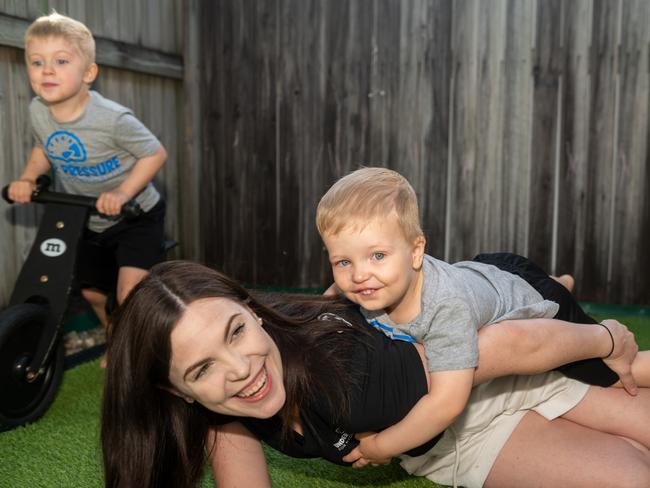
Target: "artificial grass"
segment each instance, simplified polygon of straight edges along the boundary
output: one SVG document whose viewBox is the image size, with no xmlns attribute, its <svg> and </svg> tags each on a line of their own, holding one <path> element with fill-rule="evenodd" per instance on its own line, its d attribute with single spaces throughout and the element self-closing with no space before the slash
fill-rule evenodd
<svg viewBox="0 0 650 488">
<path fill-rule="evenodd" d="M 103 487 L 103 482 L 99 436 L 100 403 L 104 373 L 98 366 L 98 359 L 66 371 L 62 384 L 55 401 L 45 415 L 35 423 L 6 432 L 0 433 L 0 488 L 84 488 Z M 344 488 L 354 486 L 375 486 L 408 488 L 435 487 L 436 485 L 425 479 L 410 477 L 396 464 L 359 470 L 336 466 L 322 460 L 299 460 L 285 456 L 267 447 L 266 451 L 273 487 L 295 487 Z M 214 488 L 214 481 L 207 470 L 201 484 L 202 488 Z"/>
<path fill-rule="evenodd" d="M 44 416 L 33 424 L 0 434 L 0 488 L 47 488 L 72 487 L 89 488 L 103 486 L 99 432 L 100 403 L 104 372 L 98 366 L 98 359 L 67 371 L 55 402 Z M 396 462 L 388 466 L 370 467 L 358 470 L 336 466 L 321 460 L 301 460 L 290 458 L 270 449 L 266 449 L 270 474 L 274 487 L 288 487 L 345 488 L 355 486 L 377 486 L 399 488 L 435 487 L 440 486 L 422 478 L 409 477 Z M 623 316 L 600 310 L 590 310 L 591 314 L 600 320 L 614 316 L 635 332 L 640 349 L 650 349 L 650 317 L 646 314 Z M 207 471 L 200 488 L 212 488 L 215 484 Z"/>
</svg>

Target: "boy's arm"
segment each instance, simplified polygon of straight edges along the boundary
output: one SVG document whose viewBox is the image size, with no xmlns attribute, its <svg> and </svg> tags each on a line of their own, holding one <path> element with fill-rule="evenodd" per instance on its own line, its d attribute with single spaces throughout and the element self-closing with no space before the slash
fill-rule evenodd
<svg viewBox="0 0 650 488">
<path fill-rule="evenodd" d="M 37 178 L 49 171 L 51 167 L 46 155 L 42 147 L 37 146 L 32 149 L 29 158 L 19 179 L 11 182 L 8 191 L 9 198 L 15 202 L 20 203 L 27 203 L 31 201 L 31 195 L 35 188 Z"/>
<path fill-rule="evenodd" d="M 460 370 L 433 372 L 429 373 L 430 382 L 429 393 L 421 398 L 404 418 L 399 422 L 375 435 L 367 436 L 360 440 L 359 446 L 342 459 L 347 462 L 354 462 L 363 457 L 363 463 L 355 465 L 356 468 L 369 463 L 381 463 L 387 459 L 394 457 L 427 442 L 446 429 L 464 409 L 471 391 L 474 372 L 474 368 Z"/>
<path fill-rule="evenodd" d="M 597 357 L 604 358 L 607 365 L 619 375 L 622 384 L 629 393 L 636 394 L 636 387 L 631 372 L 631 364 L 635 357 L 638 349 L 634 336 L 624 325 L 615 320 L 606 320 L 601 324 L 578 324 L 552 319 L 530 319 L 506 321 L 484 327 L 479 330 L 479 364 L 475 374 L 474 383 L 478 384 L 494 378 L 510 374 L 535 374 L 555 368 L 571 362 Z"/>
<path fill-rule="evenodd" d="M 162 145 L 154 154 L 142 158 L 137 161 L 131 170 L 127 178 L 115 189 L 101 194 L 97 201 L 96 207 L 99 212 L 108 215 L 115 215 L 119 214 L 124 203 L 133 198 L 154 178 L 156 174 L 164 164 L 167 158 L 167 153 L 164 147 Z"/>
</svg>

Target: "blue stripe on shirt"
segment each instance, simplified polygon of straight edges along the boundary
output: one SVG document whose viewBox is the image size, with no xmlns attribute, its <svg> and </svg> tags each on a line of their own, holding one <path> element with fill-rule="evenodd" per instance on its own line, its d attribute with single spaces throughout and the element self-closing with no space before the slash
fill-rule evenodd
<svg viewBox="0 0 650 488">
<path fill-rule="evenodd" d="M 386 325 L 380 322 L 376 319 L 374 319 L 369 322 L 369 324 L 381 331 L 386 335 L 392 339 L 400 340 L 412 343 L 416 343 L 416 340 L 408 334 L 398 333 L 394 332 L 394 328 Z"/>
</svg>

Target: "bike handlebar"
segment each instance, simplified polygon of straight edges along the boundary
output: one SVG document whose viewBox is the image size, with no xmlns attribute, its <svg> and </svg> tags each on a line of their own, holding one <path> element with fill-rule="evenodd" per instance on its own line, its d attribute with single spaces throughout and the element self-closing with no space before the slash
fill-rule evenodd
<svg viewBox="0 0 650 488">
<path fill-rule="evenodd" d="M 49 191 L 48 188 L 51 182 L 50 178 L 45 175 L 40 175 L 36 182 L 36 188 L 33 192 L 31 198 L 33 202 L 45 204 L 50 203 L 54 203 L 85 207 L 96 211 L 96 206 L 97 198 L 60 192 Z M 131 199 L 122 206 L 121 215 L 126 218 L 134 218 L 140 216 L 143 212 L 142 208 L 135 200 Z M 10 204 L 15 202 L 9 198 L 8 192 L 9 185 L 2 187 L 2 198 Z"/>
</svg>

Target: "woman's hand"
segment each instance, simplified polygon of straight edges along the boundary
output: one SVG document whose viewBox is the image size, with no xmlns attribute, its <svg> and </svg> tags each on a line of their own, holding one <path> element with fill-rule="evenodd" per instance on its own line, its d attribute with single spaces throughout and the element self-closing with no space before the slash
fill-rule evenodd
<svg viewBox="0 0 650 488">
<path fill-rule="evenodd" d="M 343 462 L 351 462 L 353 468 L 360 468 L 370 464 L 374 466 L 382 464 L 390 464 L 391 458 L 386 458 L 377 448 L 375 440 L 377 434 L 373 432 L 365 432 L 367 433 L 356 434 L 355 437 L 360 441 L 359 445 L 343 458 Z"/>
<path fill-rule="evenodd" d="M 611 334 L 611 338 L 613 341 L 611 353 L 603 360 L 607 365 L 611 369 L 619 376 L 622 387 L 631 395 L 636 395 L 638 390 L 632 374 L 631 366 L 638 352 L 638 347 L 634 335 L 627 327 L 616 320 L 610 319 L 602 321 L 601 325 L 608 329 Z"/>
</svg>

